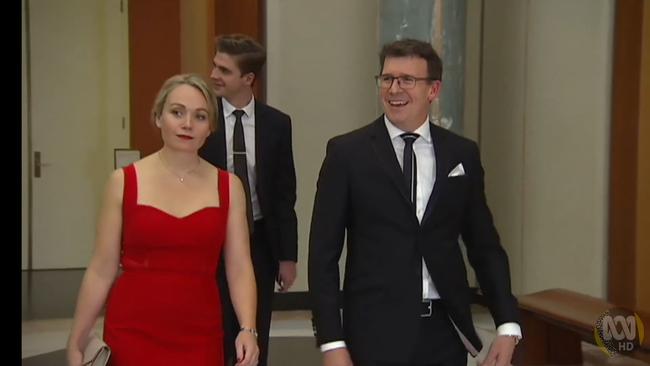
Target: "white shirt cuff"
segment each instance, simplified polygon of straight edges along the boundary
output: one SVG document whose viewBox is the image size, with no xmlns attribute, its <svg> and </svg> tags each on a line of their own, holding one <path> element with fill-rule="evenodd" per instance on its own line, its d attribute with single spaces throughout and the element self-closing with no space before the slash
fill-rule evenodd
<svg viewBox="0 0 650 366">
<path fill-rule="evenodd" d="M 324 352 L 340 348 L 346 348 L 346 343 L 343 341 L 333 341 L 335 342 L 330 342 L 322 344 L 320 347 L 321 352 Z"/>
<path fill-rule="evenodd" d="M 505 323 L 497 327 L 497 335 L 501 335 L 516 336 L 520 341 L 522 338 L 522 334 L 520 325 L 516 323 L 512 322 L 508 323 Z"/>
</svg>

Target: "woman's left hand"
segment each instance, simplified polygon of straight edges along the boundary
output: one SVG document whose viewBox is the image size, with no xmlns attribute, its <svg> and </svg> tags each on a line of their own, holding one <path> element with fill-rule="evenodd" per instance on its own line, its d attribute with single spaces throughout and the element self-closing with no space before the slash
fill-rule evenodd
<svg viewBox="0 0 650 366">
<path fill-rule="evenodd" d="M 239 331 L 239 333 L 235 341 L 236 352 L 237 360 L 235 366 L 256 366 L 258 363 L 259 349 L 256 336 L 252 333 L 246 330 Z"/>
</svg>

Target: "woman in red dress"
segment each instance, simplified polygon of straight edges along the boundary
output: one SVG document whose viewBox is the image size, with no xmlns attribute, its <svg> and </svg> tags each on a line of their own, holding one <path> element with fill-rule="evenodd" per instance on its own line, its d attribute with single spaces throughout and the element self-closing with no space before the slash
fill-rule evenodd
<svg viewBox="0 0 650 366">
<path fill-rule="evenodd" d="M 216 278 L 217 267 L 223 253 L 232 301 L 242 328 L 236 340 L 238 366 L 251 366 L 257 364 L 258 350 L 255 326 L 256 293 L 254 276 L 249 250 L 249 239 L 244 190 L 238 177 L 213 166 L 199 157 L 198 151 L 209 134 L 215 130 L 217 108 L 212 90 L 198 75 L 176 75 L 165 82 L 156 99 L 152 112 L 153 121 L 161 131 L 163 146 L 160 150 L 124 168 L 114 171 L 109 178 L 97 227 L 95 250 L 81 285 L 73 325 L 68 343 L 68 365 L 76 366 L 82 365 L 82 353 L 97 318 L 105 303 L 104 341 L 112 348 L 110 364 L 116 366 L 145 365 L 223 365 L 222 318 Z"/>
</svg>

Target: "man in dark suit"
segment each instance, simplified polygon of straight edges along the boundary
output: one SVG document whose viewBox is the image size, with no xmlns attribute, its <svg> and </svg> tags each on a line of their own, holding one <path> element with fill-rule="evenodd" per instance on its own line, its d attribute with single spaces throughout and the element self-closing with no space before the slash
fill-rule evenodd
<svg viewBox="0 0 650 366">
<path fill-rule="evenodd" d="M 474 328 L 470 308 L 472 296 L 458 239 L 461 235 L 497 328 L 497 334 L 484 365 L 509 365 L 515 345 L 521 337 L 516 299 L 511 293 L 508 261 L 493 223 L 484 193 L 483 173 L 477 144 L 432 124 L 429 117 L 430 106 L 440 92 L 442 76 L 442 62 L 430 44 L 415 40 L 401 40 L 385 45 L 380 55 L 381 71 L 377 81 L 385 114 L 367 126 L 330 140 L 319 176 L 310 232 L 309 282 L 317 341 L 326 366 L 431 365 L 466 365 L 468 352 L 475 357 L 483 346 Z M 343 314 L 339 313 L 339 260 L 347 234 L 347 255 L 342 302 Z"/>
<path fill-rule="evenodd" d="M 292 149 L 291 124 L 289 116 L 256 100 L 253 95 L 253 86 L 266 60 L 266 52 L 260 44 L 248 36 L 235 34 L 217 38 L 211 78 L 219 101 L 220 111 L 217 132 L 209 137 L 200 152 L 203 158 L 217 166 L 237 174 L 242 181 L 246 190 L 251 238 L 251 253 L 257 285 L 257 331 L 260 350 L 259 365 L 267 365 L 268 345 L 274 287 L 276 280 L 282 293 L 292 286 L 296 276 L 297 246 L 297 221 L 294 207 L 296 199 L 296 180 Z M 236 355 L 234 347 L 236 337 L 240 329 L 231 303 L 222 262 L 219 275 L 224 317 L 224 347 L 227 365 L 231 365 Z"/>
</svg>

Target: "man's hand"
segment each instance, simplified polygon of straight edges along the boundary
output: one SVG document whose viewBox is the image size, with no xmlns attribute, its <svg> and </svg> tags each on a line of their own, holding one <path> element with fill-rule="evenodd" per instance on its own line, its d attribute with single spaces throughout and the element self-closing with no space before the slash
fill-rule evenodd
<svg viewBox="0 0 650 366">
<path fill-rule="evenodd" d="M 279 292 L 287 292 L 294 282 L 296 278 L 297 274 L 297 269 L 296 262 L 292 261 L 279 261 L 279 267 L 278 276 L 276 280 L 279 286 Z"/>
<path fill-rule="evenodd" d="M 323 353 L 323 366 L 353 366 L 351 358 L 347 348 L 338 348 L 336 349 L 330 350 Z"/>
<path fill-rule="evenodd" d="M 502 335 L 496 337 L 492 343 L 487 356 L 484 361 L 480 363 L 480 366 L 507 366 L 511 365 L 511 361 L 516 343 L 515 337 Z"/>
</svg>

